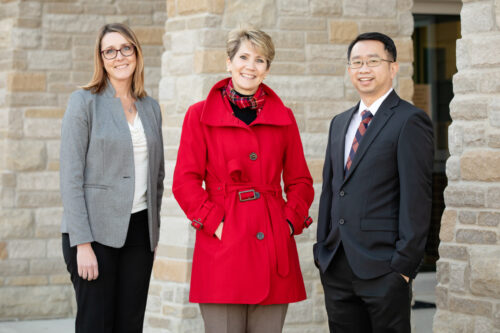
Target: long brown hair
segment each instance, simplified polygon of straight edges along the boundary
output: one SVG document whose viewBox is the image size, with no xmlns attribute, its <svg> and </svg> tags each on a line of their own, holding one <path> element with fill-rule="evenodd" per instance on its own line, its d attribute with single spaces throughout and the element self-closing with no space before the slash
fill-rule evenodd
<svg viewBox="0 0 500 333">
<path fill-rule="evenodd" d="M 101 42 L 103 37 L 108 33 L 115 32 L 119 33 L 130 43 L 134 46 L 136 55 L 136 67 L 133 76 L 131 88 L 131 93 L 134 98 L 142 98 L 148 95 L 147 94 L 144 88 L 144 63 L 142 51 L 138 40 L 134 32 L 126 25 L 119 23 L 113 23 L 102 26 L 96 39 L 94 55 L 94 72 L 91 81 L 86 85 L 81 88 L 88 90 L 95 94 L 99 94 L 105 90 L 107 83 L 108 75 L 104 68 L 104 63 L 101 54 Z"/>
</svg>

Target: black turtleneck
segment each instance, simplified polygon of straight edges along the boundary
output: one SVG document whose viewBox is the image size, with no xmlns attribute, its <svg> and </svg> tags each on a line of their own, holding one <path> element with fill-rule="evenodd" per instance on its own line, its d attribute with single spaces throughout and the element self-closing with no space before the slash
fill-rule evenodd
<svg viewBox="0 0 500 333">
<path fill-rule="evenodd" d="M 230 103 L 230 104 L 233 110 L 234 115 L 239 119 L 248 125 L 249 125 L 256 119 L 257 115 L 257 110 L 249 108 L 240 109 L 240 108 L 231 102 Z M 249 97 L 253 95 L 245 95 L 238 93 L 240 92 L 235 91 L 238 96 L 243 97 Z"/>
</svg>

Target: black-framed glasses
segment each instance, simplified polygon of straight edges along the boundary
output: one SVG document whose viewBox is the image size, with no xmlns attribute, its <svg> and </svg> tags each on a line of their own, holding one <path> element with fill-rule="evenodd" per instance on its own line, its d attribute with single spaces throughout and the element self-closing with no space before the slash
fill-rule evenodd
<svg viewBox="0 0 500 333">
<path fill-rule="evenodd" d="M 362 67 L 365 62 L 368 67 L 375 67 L 380 66 L 383 61 L 391 63 L 395 61 L 378 58 L 370 58 L 366 60 L 355 60 L 348 62 L 348 66 L 352 69 L 358 69 Z"/>
<path fill-rule="evenodd" d="M 118 49 L 109 48 L 102 51 L 101 52 L 101 53 L 105 59 L 110 60 L 115 59 L 117 56 L 119 51 L 124 57 L 128 57 L 134 54 L 135 50 L 134 46 L 130 44 L 128 44 L 121 47 L 121 48 L 117 50 Z"/>
</svg>

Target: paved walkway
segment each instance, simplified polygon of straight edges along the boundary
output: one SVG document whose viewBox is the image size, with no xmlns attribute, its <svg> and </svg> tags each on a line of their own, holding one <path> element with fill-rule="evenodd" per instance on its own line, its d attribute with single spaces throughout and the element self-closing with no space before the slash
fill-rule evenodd
<svg viewBox="0 0 500 333">
<path fill-rule="evenodd" d="M 0 333 L 70 333 L 74 332 L 74 318 L 68 318 L 66 319 L 38 320 L 31 321 L 5 322 L 0 322 Z M 435 303 L 435 298 L 434 289 L 436 285 L 436 280 L 435 273 L 420 273 L 414 283 L 415 300 L 421 304 L 426 305 L 426 304 Z M 413 321 L 414 333 L 432 333 L 432 328 L 433 317 L 436 310 L 435 308 L 420 308 L 412 310 L 412 317 Z"/>
</svg>

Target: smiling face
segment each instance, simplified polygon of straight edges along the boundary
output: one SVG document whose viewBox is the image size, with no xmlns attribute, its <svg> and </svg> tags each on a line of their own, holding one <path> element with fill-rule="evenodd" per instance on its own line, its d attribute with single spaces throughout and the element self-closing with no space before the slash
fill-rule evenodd
<svg viewBox="0 0 500 333">
<path fill-rule="evenodd" d="M 131 84 L 136 66 L 136 55 L 135 51 L 131 56 L 124 57 L 121 52 L 118 52 L 116 58 L 108 60 L 101 55 L 105 69 L 112 84 L 120 81 L 127 81 Z M 126 46 L 135 47 L 124 37 L 120 33 L 114 32 L 106 33 L 101 41 L 101 51 L 112 49 L 119 50 Z"/>
<path fill-rule="evenodd" d="M 369 106 L 380 97 L 384 95 L 392 86 L 392 82 L 396 75 L 398 70 L 398 65 L 395 61 L 391 63 L 383 61 L 378 67 L 368 67 L 365 62 L 371 58 L 377 58 L 389 60 L 393 60 L 385 49 L 383 42 L 372 40 L 364 40 L 358 42 L 353 46 L 349 61 L 360 60 L 364 61 L 363 67 L 356 69 L 348 68 L 348 72 L 353 86 L 355 87 L 364 103 Z"/>
<path fill-rule="evenodd" d="M 247 41 L 243 41 L 240 46 L 240 47 L 232 59 L 227 58 L 227 68 L 231 73 L 234 89 L 238 92 L 245 95 L 253 95 L 257 90 L 259 86 L 268 73 L 269 71 L 265 57 L 255 48 L 251 42 Z"/>
</svg>

